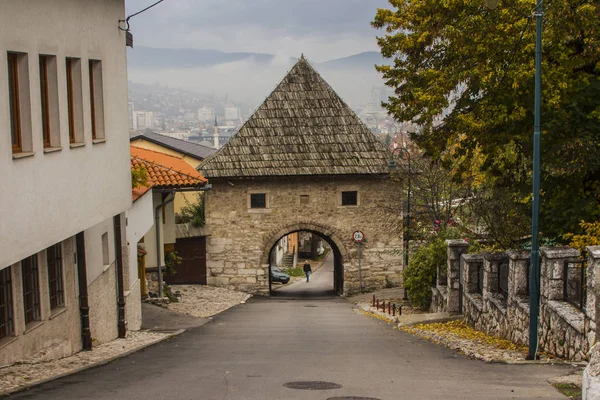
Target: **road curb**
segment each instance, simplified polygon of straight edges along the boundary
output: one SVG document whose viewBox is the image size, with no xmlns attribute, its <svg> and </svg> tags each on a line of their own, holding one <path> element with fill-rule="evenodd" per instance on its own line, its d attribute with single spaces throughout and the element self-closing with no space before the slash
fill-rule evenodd
<svg viewBox="0 0 600 400">
<path fill-rule="evenodd" d="M 455 316 L 444 317 L 427 320 L 408 322 L 406 323 L 398 322 L 398 328 L 406 327 L 410 326 L 419 325 L 424 325 L 438 323 L 442 323 L 449 322 L 457 320 L 461 320 L 464 319 L 464 315 L 453 315 Z"/>
<path fill-rule="evenodd" d="M 99 361 L 93 362 L 87 365 L 78 367 L 70 371 L 50 377 L 32 382 L 9 391 L 0 391 L 0 396 L 4 396 L 11 395 L 25 391 L 37 386 L 71 375 L 96 367 L 102 366 L 118 359 L 126 357 L 134 353 L 172 338 L 186 331 L 186 329 L 178 329 L 180 330 L 172 331 L 165 336 L 156 340 L 131 349 L 127 351 Z M 160 332 L 164 334 L 168 332 Z"/>
</svg>

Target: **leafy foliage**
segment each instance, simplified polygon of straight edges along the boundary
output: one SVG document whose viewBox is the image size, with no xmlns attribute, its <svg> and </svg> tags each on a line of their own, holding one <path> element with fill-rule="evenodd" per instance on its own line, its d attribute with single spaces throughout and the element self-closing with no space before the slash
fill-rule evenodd
<svg viewBox="0 0 600 400">
<path fill-rule="evenodd" d="M 455 155 L 464 156 L 467 163 L 478 150 L 484 162 L 478 167 L 485 176 L 494 199 L 504 192 L 515 207 L 512 219 L 520 218 L 529 225 L 530 213 L 525 206 L 530 201 L 534 91 L 535 24 L 531 14 L 534 4 L 532 0 L 504 0 L 496 10 L 485 9 L 483 0 L 389 0 L 392 9 L 379 9 L 371 25 L 384 31 L 378 42 L 383 56 L 393 59 L 393 65 L 376 67 L 395 94 L 384 105 L 398 121 L 410 121 L 423 127 L 422 132 L 412 134 L 413 141 L 431 157 L 442 160 L 442 153 L 450 146 L 455 146 Z M 596 0 L 546 2 L 544 12 L 542 134 L 542 189 L 540 227 L 545 236 L 554 237 L 566 232 L 578 232 L 580 220 L 592 221 L 600 218 L 600 159 L 597 155 L 600 149 L 600 31 L 597 25 L 600 9 Z"/>
<path fill-rule="evenodd" d="M 186 223 L 191 222 L 192 225 L 196 227 L 200 227 L 204 226 L 205 222 L 205 209 L 204 198 L 201 193 L 197 193 L 197 197 L 195 202 L 190 202 L 185 198 L 186 205 L 182 208 L 177 216 L 177 223 Z"/>
<path fill-rule="evenodd" d="M 294 267 L 292 268 L 282 268 L 282 271 L 287 274 L 293 277 L 296 277 L 305 276 L 305 274 L 302 267 Z"/>
<path fill-rule="evenodd" d="M 431 290 L 432 284 L 435 280 L 438 266 L 444 266 L 446 263 L 446 256 L 447 252 L 446 247 L 445 240 L 439 236 L 428 243 L 418 248 L 409 264 L 403 271 L 404 279 L 404 286 L 412 305 L 418 308 L 428 308 L 431 301 Z"/>
<path fill-rule="evenodd" d="M 165 254 L 165 260 L 166 272 L 171 275 L 175 275 L 177 273 L 176 268 L 176 266 L 180 265 L 182 263 L 183 259 L 179 255 L 177 251 L 172 251 Z"/>
<path fill-rule="evenodd" d="M 587 254 L 586 247 L 589 246 L 600 246 L 600 221 L 590 222 L 580 221 L 580 227 L 582 231 L 582 234 L 578 234 L 568 233 L 564 235 L 564 239 L 568 241 L 570 246 L 579 250 L 583 254 Z"/>
<path fill-rule="evenodd" d="M 135 168 L 132 168 L 131 173 L 132 185 L 132 189 L 135 189 L 141 186 L 146 186 L 148 182 L 148 173 L 146 169 L 141 165 L 140 165 Z"/>
</svg>

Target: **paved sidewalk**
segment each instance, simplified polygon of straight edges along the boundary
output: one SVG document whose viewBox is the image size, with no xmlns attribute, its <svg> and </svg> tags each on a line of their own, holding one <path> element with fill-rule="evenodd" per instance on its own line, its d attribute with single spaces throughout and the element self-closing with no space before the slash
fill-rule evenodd
<svg viewBox="0 0 600 400">
<path fill-rule="evenodd" d="M 142 329 L 155 332 L 174 332 L 183 329 L 198 327 L 210 322 L 211 319 L 195 317 L 188 315 L 179 313 L 157 305 L 146 303 L 142 303 L 142 312 L 143 320 Z"/>
</svg>

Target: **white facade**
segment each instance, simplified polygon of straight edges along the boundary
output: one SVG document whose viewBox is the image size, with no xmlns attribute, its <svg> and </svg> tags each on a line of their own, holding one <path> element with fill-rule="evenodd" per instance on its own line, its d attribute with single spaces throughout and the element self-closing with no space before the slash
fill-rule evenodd
<svg viewBox="0 0 600 400">
<path fill-rule="evenodd" d="M 153 195 L 152 190 L 150 190 L 133 202 L 132 206 L 126 213 L 126 221 L 127 251 L 129 259 L 129 267 L 127 271 L 124 271 L 124 286 L 128 289 L 126 293 L 127 298 L 126 303 L 127 307 L 126 312 L 126 316 L 128 320 L 128 329 L 137 330 L 141 328 L 141 309 L 138 311 L 142 304 L 136 299 L 141 297 L 141 284 L 140 279 L 145 279 L 145 274 L 140 275 L 138 267 L 137 249 L 138 243 L 154 226 L 154 218 Z M 144 248 L 148 247 L 144 242 Z M 138 318 L 133 318 L 133 316 L 138 316 Z"/>
<path fill-rule="evenodd" d="M 134 122 L 135 130 L 142 131 L 149 129 L 154 129 L 154 113 L 149 111 L 134 111 Z"/>
<path fill-rule="evenodd" d="M 240 118 L 240 110 L 238 107 L 232 106 L 227 106 L 224 111 L 225 113 L 225 119 L 228 120 L 239 120 Z"/>
<path fill-rule="evenodd" d="M 215 115 L 214 108 L 210 106 L 204 106 L 198 109 L 198 118 L 199 120 L 204 122 L 209 121 L 213 121 L 215 117 Z"/>
<path fill-rule="evenodd" d="M 182 140 L 188 140 L 192 134 L 191 132 L 174 132 L 167 131 L 163 132 L 158 132 L 162 135 Z"/>
<path fill-rule="evenodd" d="M 118 21 L 125 18 L 124 0 L 83 1 L 71 0 L 0 0 L 0 133 L 0 187 L 0 271 L 10 267 L 15 328 L 13 334 L 0 340 L 0 345 L 10 341 L 1 351 L 0 362 L 24 358 L 56 343 L 61 343 L 55 355 L 66 355 L 81 348 L 77 286 L 77 261 L 83 257 L 75 254 L 75 235 L 84 231 L 86 248 L 85 253 L 90 306 L 90 322 L 95 343 L 114 339 L 116 332 L 116 296 L 116 258 L 113 217 L 124 213 L 131 205 L 125 32 L 118 28 Z M 20 275 L 24 269 L 21 260 L 37 254 L 39 285 L 42 312 L 33 323 L 37 329 L 29 333 L 31 326 L 23 316 L 23 296 L 19 294 L 25 284 Z M 58 311 L 48 309 L 48 264 L 45 259 L 46 248 L 56 244 L 63 246 L 62 266 L 66 304 Z M 11 135 L 16 125 L 10 82 L 11 60 L 16 60 L 18 76 L 20 147 L 15 145 Z M 44 133 L 49 131 L 49 140 L 45 140 Z"/>
<path fill-rule="evenodd" d="M 130 130 L 134 130 L 138 128 L 137 127 L 136 121 L 134 117 L 135 110 L 135 106 L 133 102 L 129 102 L 128 105 L 128 110 L 129 124 L 128 126 Z"/>
</svg>

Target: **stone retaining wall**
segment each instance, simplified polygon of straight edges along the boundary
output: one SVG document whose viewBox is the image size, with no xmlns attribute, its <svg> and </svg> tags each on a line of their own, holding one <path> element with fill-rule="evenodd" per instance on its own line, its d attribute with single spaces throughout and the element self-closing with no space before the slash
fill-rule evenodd
<svg viewBox="0 0 600 400">
<path fill-rule="evenodd" d="M 432 312 L 462 312 L 467 323 L 477 329 L 492 335 L 508 339 L 518 344 L 527 345 L 529 338 L 529 265 L 530 253 L 521 251 L 512 251 L 496 254 L 465 254 L 467 243 L 456 241 L 447 241 L 448 248 L 447 275 L 446 286 L 439 279 L 433 290 Z M 600 266 L 600 247 L 588 247 L 587 269 L 585 273 L 587 278 L 585 304 L 582 310 L 566 301 L 564 294 L 564 276 L 565 261 L 577 259 L 580 255 L 577 250 L 566 247 L 541 249 L 540 311 L 539 322 L 539 349 L 559 357 L 579 361 L 588 358 L 590 349 L 596 341 L 596 311 L 595 272 Z M 455 309 L 455 302 L 451 299 L 453 290 L 462 290 L 462 308 Z M 460 257 L 459 269 L 460 285 L 456 288 L 456 257 Z M 508 284 L 505 288 L 506 281 L 500 279 L 499 274 L 505 277 L 504 268 L 508 268 Z M 444 299 L 442 294 L 447 290 L 449 294 Z"/>
</svg>

